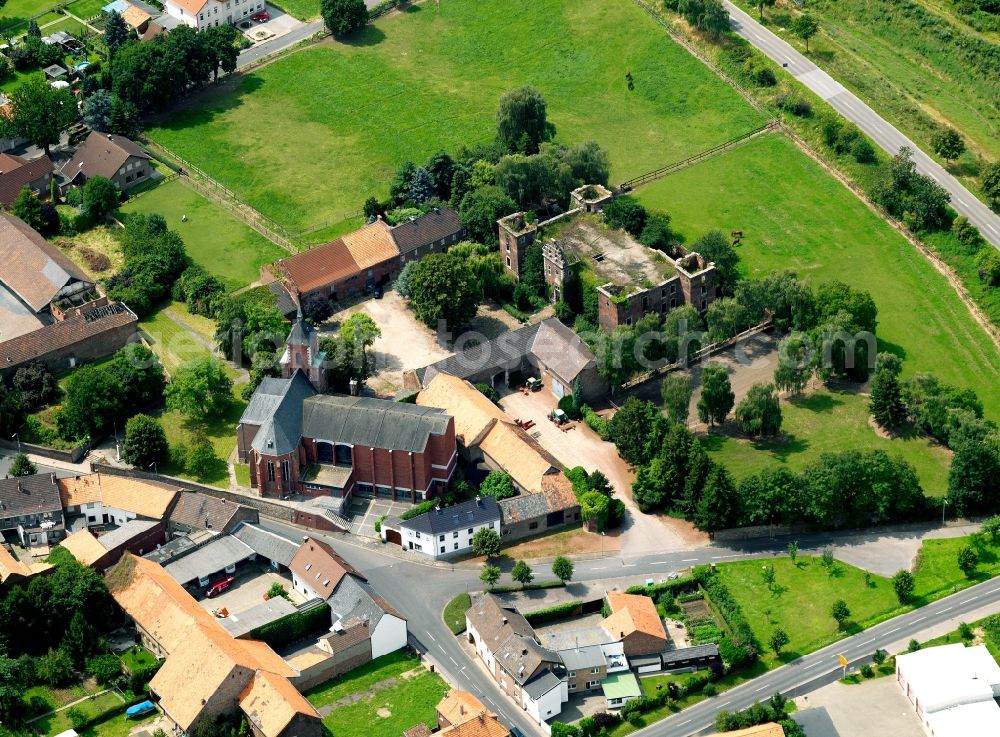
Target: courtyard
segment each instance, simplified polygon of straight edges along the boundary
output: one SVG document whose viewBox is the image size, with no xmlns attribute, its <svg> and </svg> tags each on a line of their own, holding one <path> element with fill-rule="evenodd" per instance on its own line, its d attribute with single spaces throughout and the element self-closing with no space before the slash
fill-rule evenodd
<svg viewBox="0 0 1000 737">
<path fill-rule="evenodd" d="M 276 583 L 284 587 L 291 605 L 297 605 L 305 602 L 305 596 L 293 589 L 290 575 L 281 574 L 252 565 L 241 570 L 236 576 L 236 580 L 227 591 L 211 598 L 202 597 L 197 599 L 198 603 L 209 612 L 225 609 L 232 615 L 238 616 L 242 612 L 265 602 L 264 596 L 271 586 Z"/>
<path fill-rule="evenodd" d="M 925 734 L 920 721 L 911 705 L 903 694 L 894 677 L 869 680 L 857 685 L 846 685 L 836 681 L 794 701 L 799 709 L 792 717 L 806 730 L 809 737 L 869 737 L 876 734 L 897 737 L 921 737 Z"/>
</svg>

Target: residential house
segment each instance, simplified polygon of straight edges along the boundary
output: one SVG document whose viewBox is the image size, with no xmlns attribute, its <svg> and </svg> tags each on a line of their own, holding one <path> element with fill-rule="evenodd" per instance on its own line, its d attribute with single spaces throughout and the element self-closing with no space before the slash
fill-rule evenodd
<svg viewBox="0 0 1000 737">
<path fill-rule="evenodd" d="M 996 701 L 1000 696 L 1000 668 L 984 644 L 966 647 L 962 642 L 928 648 L 896 656 L 896 681 L 929 735 L 936 737 L 985 737 L 995 735 L 1000 721 L 1000 707 Z"/>
<path fill-rule="evenodd" d="M 99 298 L 94 283 L 81 269 L 25 222 L 11 214 L 0 211 L 0 371 L 5 371 L 21 357 L 12 353 L 19 353 L 25 349 L 9 342 L 20 336 L 31 335 L 32 344 L 39 344 L 44 340 L 39 330 L 50 325 L 62 316 L 62 309 L 71 312 L 74 307 L 84 307 L 93 303 Z M 32 354 L 41 356 L 49 352 L 49 346 L 33 345 Z"/>
<path fill-rule="evenodd" d="M 180 536 L 199 530 L 208 530 L 224 534 L 232 533 L 241 523 L 259 524 L 259 514 L 256 509 L 222 498 L 211 496 L 200 492 L 182 491 L 177 497 L 176 501 L 167 518 L 167 528 L 168 538 Z"/>
<path fill-rule="evenodd" d="M 189 733 L 200 724 L 237 712 L 244 713 L 255 737 L 319 737 L 322 733 L 321 717 L 315 709 L 290 683 L 298 673 L 263 642 L 235 639 L 168 574 L 158 564 L 126 554 L 108 576 L 109 590 L 122 609 L 132 618 L 145 646 L 166 661 L 149 684 L 150 695 L 178 731 Z"/>
<path fill-rule="evenodd" d="M 522 382 L 531 375 L 539 377 L 547 391 L 557 398 L 572 394 L 573 388 L 579 382 L 584 401 L 593 401 L 607 395 L 608 383 L 599 375 L 594 354 L 575 332 L 554 317 L 502 334 L 493 340 L 465 348 L 461 351 L 415 372 L 414 380 L 419 387 L 427 388 L 437 374 L 444 373 L 466 380 L 473 384 L 484 383 L 496 388 Z"/>
<path fill-rule="evenodd" d="M 163 6 L 166 14 L 184 24 L 198 30 L 225 25 L 237 24 L 266 8 L 264 0 L 226 0 L 224 4 L 222 0 L 165 0 Z"/>
<path fill-rule="evenodd" d="M 50 573 L 55 570 L 55 566 L 47 563 L 26 563 L 13 556 L 1 542 L 0 544 L 0 592 L 6 591 L 10 587 L 20 585 L 27 585 L 33 577 Z"/>
<path fill-rule="evenodd" d="M 607 658 L 600 644 L 573 647 L 566 650 L 559 651 L 558 654 L 564 663 L 567 673 L 567 687 L 570 694 L 597 690 L 608 675 Z"/>
<path fill-rule="evenodd" d="M 241 426 L 244 437 L 252 436 L 248 451 L 251 484 L 263 497 L 282 497 L 293 493 L 339 500 L 339 513 L 353 495 L 418 501 L 438 495 L 447 488 L 457 463 L 453 418 L 440 409 L 365 397 L 341 395 L 310 395 L 298 402 L 298 398 L 308 393 L 300 379 L 281 379 L 301 385 L 278 390 L 272 381 L 265 389 L 267 395 L 258 401 L 255 392 Z M 275 391 L 282 392 L 286 399 L 277 398 Z"/>
<path fill-rule="evenodd" d="M 616 637 L 624 644 L 624 654 L 631 661 L 633 657 L 658 654 L 666 650 L 668 641 L 662 621 L 651 598 L 643 595 L 636 595 L 612 591 L 605 595 L 612 614 L 602 620 L 601 625 L 612 637 Z"/>
<path fill-rule="evenodd" d="M 466 613 L 467 637 L 499 686 L 520 707 L 540 724 L 559 715 L 562 703 L 568 701 L 568 686 L 566 682 L 566 669 L 559 655 L 541 645 L 529 623 L 513 608 L 504 607 L 497 597 L 487 594 L 478 600 Z"/>
<path fill-rule="evenodd" d="M 89 179 L 96 176 L 104 177 L 114 183 L 120 190 L 124 191 L 148 180 L 154 173 L 151 156 L 129 139 L 118 135 L 94 131 L 88 136 L 61 170 L 62 177 L 70 185 L 80 186 Z"/>
<path fill-rule="evenodd" d="M 87 526 L 122 526 L 133 520 L 151 520 L 160 523 L 165 519 L 181 489 L 176 485 L 164 482 L 99 473 L 93 473 L 58 479 L 59 493 L 67 518 L 83 516 Z M 165 524 L 159 524 L 160 540 L 146 548 L 147 551 L 164 540 Z"/>
<path fill-rule="evenodd" d="M 42 547 L 57 543 L 65 536 L 64 516 L 55 474 L 36 474 L 31 476 L 0 479 L 0 535 L 7 532 L 15 533 L 22 547 Z"/>
<path fill-rule="evenodd" d="M 0 206 L 7 208 L 11 207 L 23 188 L 28 188 L 32 193 L 45 197 L 49 196 L 50 180 L 54 171 L 54 165 L 51 159 L 46 155 L 30 160 L 7 153 L 0 153 Z"/>
<path fill-rule="evenodd" d="M 154 549 L 164 541 L 164 525 L 163 521 L 131 519 L 119 527 L 96 536 L 89 528 L 81 529 L 70 535 L 59 544 L 65 548 L 83 565 L 102 571 L 114 565 L 126 551 L 138 555 Z"/>
<path fill-rule="evenodd" d="M 383 523 L 383 536 L 388 541 L 398 542 L 404 549 L 423 554 L 436 560 L 466 554 L 472 551 L 472 539 L 480 529 L 492 529 L 499 534 L 502 520 L 500 508 L 494 496 L 478 496 L 474 499 L 467 500 L 446 508 L 437 507 L 430 511 L 407 520 L 398 521 L 386 519 Z M 391 530 L 397 532 L 399 539 L 389 535 Z"/>
<path fill-rule="evenodd" d="M 436 734 L 440 737 L 509 737 L 510 732 L 499 720 L 496 714 L 487 709 L 472 693 L 451 688 L 436 706 L 437 726 Z"/>
<path fill-rule="evenodd" d="M 570 482 L 562 473 L 544 475 L 541 480 L 541 492 L 534 494 L 523 494 L 499 501 L 502 520 L 501 536 L 507 543 L 580 521 L 580 505 Z"/>
<path fill-rule="evenodd" d="M 565 663 L 573 661 L 575 665 L 579 661 L 574 651 L 599 647 L 603 653 L 606 673 L 620 672 L 629 669 L 629 663 L 624 654 L 624 647 L 622 641 L 612 636 L 600 626 L 577 629 L 546 629 L 540 635 L 540 641 L 545 647 L 558 653 Z M 589 674 L 577 672 L 577 688 L 572 690 L 581 689 L 580 677 Z M 572 674 L 568 680 L 572 686 L 573 678 Z M 584 679 L 582 686 L 586 685 L 587 680 L 592 681 L 592 679 Z M 592 654 L 586 657 L 597 659 Z M 590 668 L 599 667 L 591 664 Z"/>
<path fill-rule="evenodd" d="M 299 303 L 310 295 L 322 295 L 334 301 L 362 293 L 395 278 L 405 263 L 432 253 L 442 252 L 462 239 L 464 232 L 458 214 L 446 207 L 433 210 L 417 218 L 392 226 L 380 219 L 324 245 L 282 260 L 267 268 L 281 282 Z"/>
<path fill-rule="evenodd" d="M 257 557 L 257 562 L 266 562 L 273 571 L 280 572 L 287 571 L 299 547 L 288 539 L 255 525 L 243 523 L 231 534 L 253 550 Z"/>
</svg>

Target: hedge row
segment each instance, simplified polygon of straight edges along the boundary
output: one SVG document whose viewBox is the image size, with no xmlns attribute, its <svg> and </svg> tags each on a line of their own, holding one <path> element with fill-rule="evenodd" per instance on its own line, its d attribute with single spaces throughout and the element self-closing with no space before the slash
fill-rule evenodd
<svg viewBox="0 0 1000 737">
<path fill-rule="evenodd" d="M 400 515 L 400 519 L 404 521 L 418 516 L 424 514 L 433 510 L 438 502 L 435 500 L 427 500 L 407 510 Z"/>
<path fill-rule="evenodd" d="M 572 615 L 577 615 L 581 613 L 584 602 L 577 600 L 559 603 L 558 604 L 545 608 L 526 613 L 524 616 L 527 621 L 534 626 L 557 620 Z"/>
<path fill-rule="evenodd" d="M 565 583 L 560 580 L 551 581 L 534 582 L 523 585 L 519 584 L 511 585 L 495 586 L 490 589 L 490 592 L 495 594 L 500 593 L 509 593 L 527 590 L 538 590 L 563 587 Z"/>
<path fill-rule="evenodd" d="M 683 593 L 693 592 L 697 589 L 698 581 L 692 576 L 686 576 L 670 581 L 663 581 L 650 585 L 635 585 L 627 588 L 625 593 L 632 594 L 645 595 L 657 600 L 661 594 L 668 592 L 673 595 L 677 596 Z"/>
<path fill-rule="evenodd" d="M 721 616 L 730 634 L 719 643 L 720 655 L 730 669 L 735 669 L 753 663 L 757 658 L 760 647 L 750 626 L 745 618 L 739 605 L 728 589 L 718 577 L 713 576 L 702 584 L 708 599 Z"/>
<path fill-rule="evenodd" d="M 324 602 L 322 605 L 303 612 L 296 612 L 273 622 L 261 626 L 251 632 L 251 637 L 265 642 L 275 648 L 282 647 L 321 629 L 328 629 L 330 621 L 330 607 Z"/>
</svg>

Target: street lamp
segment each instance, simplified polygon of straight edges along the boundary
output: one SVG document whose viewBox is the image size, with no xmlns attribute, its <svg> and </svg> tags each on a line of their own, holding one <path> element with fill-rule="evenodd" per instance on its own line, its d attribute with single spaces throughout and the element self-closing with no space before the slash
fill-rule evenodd
<svg viewBox="0 0 1000 737">
<path fill-rule="evenodd" d="M 942 499 L 942 526 L 946 525 L 945 524 L 945 511 L 946 507 L 948 504 L 948 500 L 946 499 Z"/>
<path fill-rule="evenodd" d="M 117 426 L 115 421 L 114 424 L 114 431 L 116 450 L 116 460 L 120 461 L 120 451 L 118 438 L 117 431 Z"/>
<path fill-rule="evenodd" d="M 11 437 L 15 439 L 16 439 L 17 443 L 18 451 L 19 455 L 21 452 L 21 447 L 19 437 L 19 433 L 15 432 Z"/>
<path fill-rule="evenodd" d="M 606 532 L 602 531 L 600 532 L 601 536 L 601 541 L 602 545 L 601 550 L 601 556 L 603 559 L 604 555 L 604 545 L 605 533 Z"/>
<path fill-rule="evenodd" d="M 155 474 L 158 475 L 158 471 L 157 466 L 155 461 L 148 466 L 153 469 Z"/>
</svg>

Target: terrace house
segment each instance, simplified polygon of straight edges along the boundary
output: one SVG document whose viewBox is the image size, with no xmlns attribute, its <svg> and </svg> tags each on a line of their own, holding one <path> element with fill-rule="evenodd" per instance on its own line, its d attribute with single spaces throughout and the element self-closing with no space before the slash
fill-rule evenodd
<svg viewBox="0 0 1000 737">
<path fill-rule="evenodd" d="M 42 547 L 57 543 L 66 535 L 62 504 L 54 474 L 38 474 L 30 476 L 0 479 L 0 535 L 8 532 L 15 533 L 21 545 L 25 547 Z"/>
</svg>

